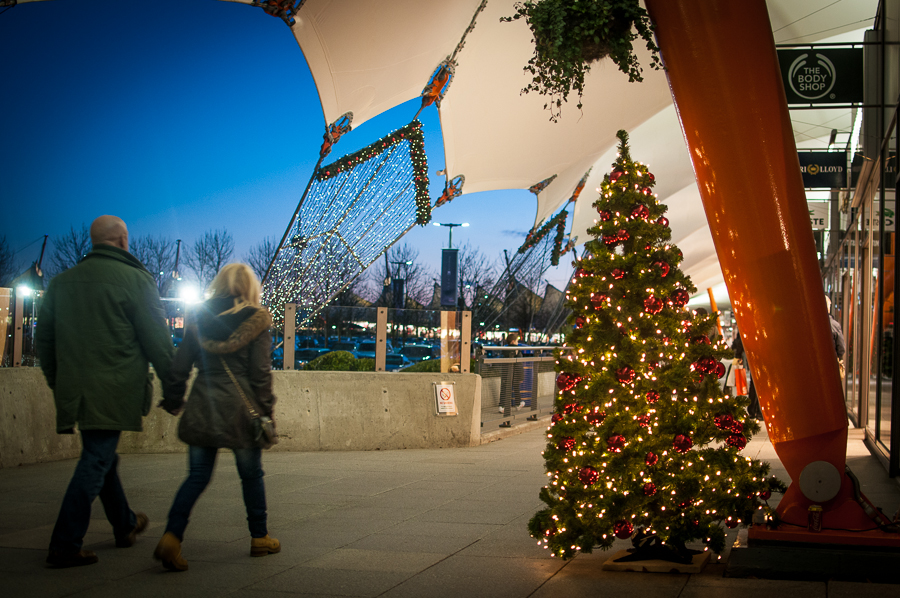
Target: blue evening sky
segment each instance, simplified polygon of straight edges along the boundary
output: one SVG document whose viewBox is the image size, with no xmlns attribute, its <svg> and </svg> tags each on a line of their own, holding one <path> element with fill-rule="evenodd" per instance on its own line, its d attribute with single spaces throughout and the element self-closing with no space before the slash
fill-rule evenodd
<svg viewBox="0 0 900 598">
<path fill-rule="evenodd" d="M 132 236 L 150 234 L 191 242 L 207 230 L 226 228 L 235 238 L 237 259 L 266 235 L 280 240 L 317 160 L 325 125 L 315 86 L 301 51 L 286 25 L 255 7 L 213 0 L 53 0 L 19 4 L 0 14 L 0 70 L 5 108 L 0 118 L 2 223 L 0 231 L 25 267 L 38 257 L 42 235 L 59 236 L 105 212 L 124 218 Z M 471 222 L 470 228 L 454 229 L 454 247 L 468 241 L 492 259 L 516 250 L 533 224 L 535 200 L 526 190 L 466 194 L 432 213 L 435 222 Z M 417 99 L 365 123 L 340 140 L 326 162 L 358 149 L 410 121 L 419 107 Z M 433 107 L 423 112 L 432 199 L 440 195 L 444 179 L 434 173 L 444 166 L 439 120 Z M 423 261 L 437 273 L 448 229 L 419 226 L 401 240 L 417 248 Z M 548 272 L 546 278 L 561 289 L 570 270 L 566 256 L 563 267 Z"/>
</svg>

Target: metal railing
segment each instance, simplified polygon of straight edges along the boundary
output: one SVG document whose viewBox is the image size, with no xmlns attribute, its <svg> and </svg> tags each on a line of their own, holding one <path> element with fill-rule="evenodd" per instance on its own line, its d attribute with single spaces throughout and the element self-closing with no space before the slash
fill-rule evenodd
<svg viewBox="0 0 900 598">
<path fill-rule="evenodd" d="M 537 420 L 539 416 L 552 412 L 556 393 L 554 352 L 559 347 L 518 345 L 514 346 L 486 346 L 478 348 L 477 371 L 482 377 L 482 408 L 481 417 L 482 427 L 510 427 L 514 421 Z"/>
</svg>

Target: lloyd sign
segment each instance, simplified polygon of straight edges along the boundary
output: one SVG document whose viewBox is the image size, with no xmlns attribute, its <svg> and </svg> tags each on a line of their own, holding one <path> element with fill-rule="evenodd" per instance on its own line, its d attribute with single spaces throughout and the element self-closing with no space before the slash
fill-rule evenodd
<svg viewBox="0 0 900 598">
<path fill-rule="evenodd" d="M 788 104 L 849 103 L 858 103 L 863 101 L 863 50 L 859 48 L 832 48 L 826 49 L 811 48 L 802 50 L 777 50 Z"/>
<path fill-rule="evenodd" d="M 847 152 L 804 152 L 798 153 L 804 186 L 806 188 L 823 188 L 834 189 L 843 188 L 847 186 L 846 175 Z"/>
</svg>

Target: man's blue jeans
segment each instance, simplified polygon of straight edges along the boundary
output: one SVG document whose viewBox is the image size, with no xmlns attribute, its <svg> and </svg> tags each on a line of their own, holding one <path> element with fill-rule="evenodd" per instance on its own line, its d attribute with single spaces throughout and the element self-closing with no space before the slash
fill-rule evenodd
<svg viewBox="0 0 900 598">
<path fill-rule="evenodd" d="M 183 540 L 184 533 L 187 526 L 192 508 L 211 480 L 216 460 L 218 449 L 213 447 L 205 447 L 189 446 L 189 475 L 179 489 L 169 513 L 166 531 L 174 534 L 179 540 Z M 242 482 L 243 495 L 251 538 L 261 538 L 267 536 L 267 510 L 260 447 L 249 449 L 233 449 L 237 469 Z"/>
<path fill-rule="evenodd" d="M 112 525 L 115 537 L 122 540 L 131 533 L 136 525 L 136 516 L 129 507 L 117 472 L 118 458 L 116 451 L 121 431 L 113 430 L 81 430 L 82 452 L 74 473 L 66 492 L 50 542 L 50 550 L 68 553 L 80 550 L 90 522 L 91 506 L 95 498 L 99 496 L 107 518 Z"/>
</svg>

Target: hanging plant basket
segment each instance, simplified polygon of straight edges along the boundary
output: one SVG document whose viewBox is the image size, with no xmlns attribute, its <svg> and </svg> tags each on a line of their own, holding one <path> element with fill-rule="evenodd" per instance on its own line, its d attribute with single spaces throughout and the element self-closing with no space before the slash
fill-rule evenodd
<svg viewBox="0 0 900 598">
<path fill-rule="evenodd" d="M 583 94 L 584 78 L 595 61 L 610 58 L 631 81 L 642 81 L 642 70 L 631 43 L 639 37 L 644 40 L 652 55 L 651 68 L 661 69 L 658 48 L 653 40 L 653 27 L 646 12 L 636 0 L 529 0 L 515 4 L 516 15 L 500 19 L 506 23 L 524 17 L 534 36 L 535 54 L 524 68 L 534 78 L 521 92 L 526 93 L 534 91 L 551 97 L 544 107 L 551 112 L 550 121 L 558 121 L 562 103 L 567 101 L 569 92 L 576 91 L 579 97 L 578 109 L 582 107 L 581 98 Z"/>
</svg>

